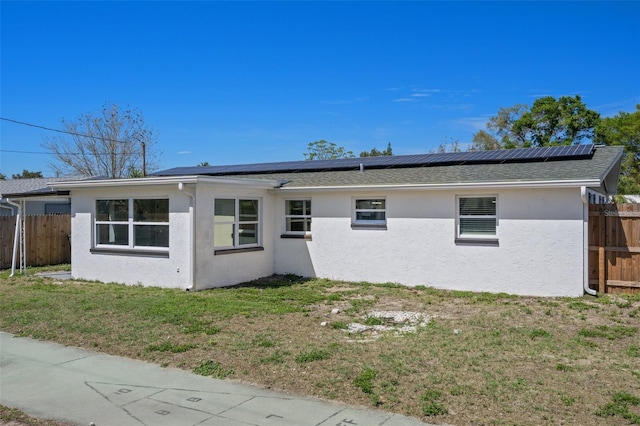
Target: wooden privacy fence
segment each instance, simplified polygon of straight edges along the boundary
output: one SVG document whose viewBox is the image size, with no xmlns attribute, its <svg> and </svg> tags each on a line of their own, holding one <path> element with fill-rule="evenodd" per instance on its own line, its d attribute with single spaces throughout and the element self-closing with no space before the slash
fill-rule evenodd
<svg viewBox="0 0 640 426">
<path fill-rule="evenodd" d="M 25 266 L 37 266 L 67 263 L 71 262 L 71 250 L 69 238 L 71 231 L 71 215 L 43 215 L 39 216 L 25 216 Z M 16 216 L 0 216 L 0 269 L 5 269 L 11 267 L 14 238 Z"/>
<path fill-rule="evenodd" d="M 589 205 L 589 281 L 590 287 L 604 293 L 640 293 L 640 204 L 601 204 L 603 205 Z"/>
</svg>

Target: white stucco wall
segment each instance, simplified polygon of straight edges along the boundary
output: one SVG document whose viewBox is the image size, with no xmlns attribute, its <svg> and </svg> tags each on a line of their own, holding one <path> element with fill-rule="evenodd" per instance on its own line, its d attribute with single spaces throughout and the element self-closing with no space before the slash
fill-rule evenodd
<svg viewBox="0 0 640 426">
<path fill-rule="evenodd" d="M 73 189 L 72 220 L 72 274 L 75 278 L 166 287 L 190 288 L 194 281 L 197 289 L 227 286 L 278 273 L 292 273 L 304 276 L 379 283 L 392 282 L 411 286 L 422 285 L 448 289 L 500 292 L 527 295 L 558 296 L 580 296 L 583 292 L 583 208 L 579 188 L 550 189 L 434 190 L 339 191 L 327 192 L 291 193 L 231 183 L 198 182 L 184 187 L 196 195 L 194 222 L 191 222 L 190 197 L 175 185 L 139 186 L 115 188 Z M 94 228 L 93 215 L 96 199 L 135 197 L 170 198 L 170 243 L 168 258 L 129 254 L 91 253 Z M 214 198 L 259 198 L 261 225 L 260 251 L 216 253 L 214 246 Z M 495 195 L 498 199 L 498 246 L 456 244 L 456 195 Z M 284 228 L 285 199 L 312 199 L 312 240 L 281 238 Z M 351 229 L 353 199 L 385 197 L 386 201 L 387 229 Z M 195 246 L 192 246 L 191 234 L 195 235 Z"/>
<path fill-rule="evenodd" d="M 72 274 L 75 278 L 151 286 L 182 288 L 191 288 L 194 282 L 197 290 L 231 285 L 255 279 L 273 274 L 274 268 L 274 221 L 273 212 L 274 198 L 266 189 L 250 188 L 243 185 L 202 183 L 184 185 L 185 192 L 178 190 L 177 185 L 138 187 L 75 189 L 73 193 L 72 228 Z M 96 199 L 128 198 L 147 197 L 169 198 L 170 211 L 169 220 L 169 258 L 140 255 L 125 251 L 113 253 L 93 253 L 94 213 Z M 214 247 L 214 201 L 215 197 L 230 198 L 259 198 L 262 229 L 260 239 L 262 250 L 246 252 L 230 252 L 216 255 Z M 186 192 L 196 194 L 195 215 L 192 223 L 190 210 L 191 200 Z M 195 235 L 195 247 L 192 244 L 191 234 Z"/>
<path fill-rule="evenodd" d="M 274 197 L 267 189 L 249 188 L 238 185 L 221 185 L 200 183 L 197 188 L 196 221 L 196 289 L 202 289 L 232 285 L 274 274 Z M 239 198 L 256 198 L 260 200 L 260 214 L 262 218 L 260 234 L 261 245 L 264 250 L 244 252 L 239 251 L 222 254 L 215 254 L 214 241 L 214 198 Z"/>
<path fill-rule="evenodd" d="M 145 187 L 133 187 L 80 189 L 72 190 L 72 274 L 74 278 L 129 284 L 134 285 L 138 284 L 149 286 L 187 288 L 190 287 L 189 275 L 191 266 L 188 258 L 189 246 L 189 198 L 183 193 L 179 192 L 175 186 Z M 169 257 L 154 257 L 124 253 L 120 254 L 91 253 L 93 241 L 93 215 L 96 199 L 115 199 L 141 196 L 148 197 L 169 198 L 169 218 L 170 224 L 169 247 Z"/>
<path fill-rule="evenodd" d="M 448 289 L 500 292 L 525 295 L 562 296 L 577 296 L 582 294 L 583 272 L 583 208 L 579 188 L 571 189 L 535 189 L 464 191 L 411 191 L 320 193 L 279 196 L 276 203 L 277 217 L 283 218 L 284 198 L 312 198 L 312 241 L 276 238 L 275 272 L 353 281 L 392 282 L 413 286 L 422 285 Z M 456 195 L 498 195 L 498 247 L 456 244 Z M 351 229 L 352 200 L 355 196 L 387 198 L 387 230 Z"/>
</svg>

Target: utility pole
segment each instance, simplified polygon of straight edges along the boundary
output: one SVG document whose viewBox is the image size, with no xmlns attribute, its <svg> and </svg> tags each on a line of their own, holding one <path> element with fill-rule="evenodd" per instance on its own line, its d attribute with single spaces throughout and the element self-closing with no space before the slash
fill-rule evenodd
<svg viewBox="0 0 640 426">
<path fill-rule="evenodd" d="M 141 141 L 142 151 L 142 176 L 145 177 L 146 177 L 146 143 L 143 141 Z"/>
</svg>

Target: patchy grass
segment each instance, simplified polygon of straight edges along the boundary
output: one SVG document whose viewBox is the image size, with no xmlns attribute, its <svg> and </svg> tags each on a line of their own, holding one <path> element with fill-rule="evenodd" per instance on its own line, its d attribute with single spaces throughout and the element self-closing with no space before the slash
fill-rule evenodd
<svg viewBox="0 0 640 426">
<path fill-rule="evenodd" d="M 330 358 L 330 352 L 326 350 L 312 349 L 313 350 L 303 352 L 296 357 L 296 362 L 301 363 L 307 363 L 317 361 L 321 361 Z"/>
<path fill-rule="evenodd" d="M 444 424 L 629 424 L 640 412 L 636 399 L 640 390 L 640 350 L 639 337 L 640 297 L 532 298 L 500 294 L 441 291 L 422 286 L 411 288 L 390 284 L 353 283 L 288 276 L 272 277 L 235 287 L 196 292 L 80 281 L 59 281 L 31 276 L 8 278 L 7 271 L 0 274 L 0 329 L 14 334 L 81 347 L 184 369 L 210 377 L 234 379 L 280 390 L 374 407 L 420 418 L 426 422 Z M 415 333 L 373 332 L 349 333 L 347 324 L 364 320 L 375 322 L 372 311 L 408 311 L 421 313 L 433 319 Z"/>
<path fill-rule="evenodd" d="M 223 379 L 228 377 L 234 374 L 234 369 L 225 368 L 219 363 L 212 360 L 206 360 L 200 362 L 193 370 L 194 373 L 199 375 L 206 376 L 210 376 L 217 379 Z"/>
<path fill-rule="evenodd" d="M 0 405 L 0 425 L 15 426 L 67 426 L 66 424 L 52 420 L 34 418 L 19 410 Z"/>
<path fill-rule="evenodd" d="M 620 417 L 626 420 L 631 424 L 640 425 L 640 410 L 635 412 L 632 410 L 640 405 L 640 398 L 625 392 L 620 392 L 613 395 L 612 400 L 596 412 L 596 415 L 603 417 Z"/>
</svg>

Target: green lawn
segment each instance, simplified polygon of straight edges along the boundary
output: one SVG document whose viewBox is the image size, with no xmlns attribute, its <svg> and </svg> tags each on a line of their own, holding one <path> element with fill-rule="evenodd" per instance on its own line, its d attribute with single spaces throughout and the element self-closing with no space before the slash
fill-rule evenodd
<svg viewBox="0 0 640 426">
<path fill-rule="evenodd" d="M 481 293 L 439 291 L 430 288 L 300 279 L 294 276 L 275 277 L 231 288 L 195 292 L 77 281 L 62 282 L 33 276 L 8 278 L 7 273 L 0 274 L 0 330 L 189 370 L 203 375 L 258 384 L 265 387 L 371 407 L 417 417 L 427 422 L 458 424 L 640 424 L 640 297 L 533 298 Z M 350 323 L 395 325 L 371 316 L 372 311 L 418 311 L 431 320 L 415 332 L 399 333 L 392 331 L 349 333 Z"/>
</svg>

